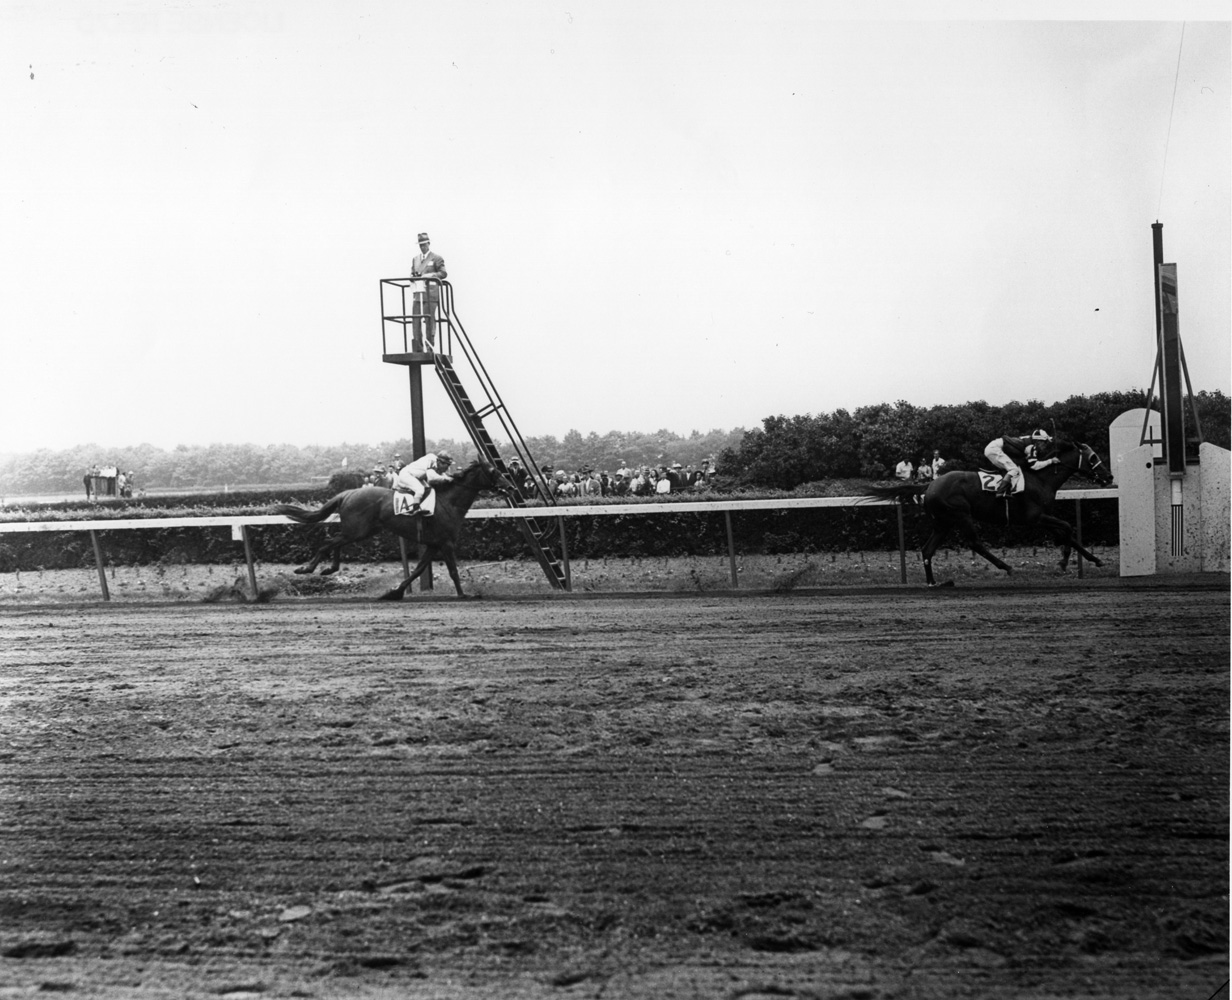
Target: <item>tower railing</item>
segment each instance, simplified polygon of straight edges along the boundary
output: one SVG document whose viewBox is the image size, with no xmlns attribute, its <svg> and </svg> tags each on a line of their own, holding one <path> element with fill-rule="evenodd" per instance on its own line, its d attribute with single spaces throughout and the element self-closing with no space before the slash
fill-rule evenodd
<svg viewBox="0 0 1232 1000">
<path fill-rule="evenodd" d="M 455 348 L 460 349 L 482 390 L 482 398 L 473 394 L 478 421 L 494 415 L 499 422 L 505 438 L 527 472 L 534 497 L 549 506 L 556 504 L 546 477 L 538 465 L 456 313 L 452 285 L 446 280 L 430 277 L 381 279 L 381 299 L 383 349 L 384 361 L 413 361 L 437 364 L 442 357 L 451 367 Z M 437 306 L 434 317 L 434 337 L 427 336 L 427 315 L 416 315 L 414 296 L 417 289 L 425 289 L 420 302 L 428 300 L 426 291 L 429 285 L 438 287 Z M 466 420 L 467 429 L 480 454 L 488 455 L 490 444 L 482 440 L 472 421 Z M 496 456 L 502 471 L 508 471 L 508 465 Z"/>
</svg>

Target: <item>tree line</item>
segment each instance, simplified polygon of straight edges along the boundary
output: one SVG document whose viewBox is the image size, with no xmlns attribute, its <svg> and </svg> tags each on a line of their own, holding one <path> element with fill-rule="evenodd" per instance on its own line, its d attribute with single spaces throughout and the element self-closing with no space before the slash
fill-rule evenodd
<svg viewBox="0 0 1232 1000">
<path fill-rule="evenodd" d="M 83 477 L 90 466 L 113 466 L 133 473 L 137 492 L 239 488 L 258 486 L 324 484 L 342 469 L 364 473 L 398 455 L 407 462 L 413 455 L 410 437 L 372 444 L 347 443 L 327 446 L 232 444 L 180 445 L 168 451 L 147 443 L 129 447 L 103 447 L 90 443 L 71 448 L 0 455 L 0 497 L 80 492 L 84 498 Z M 526 438 L 527 447 L 537 463 L 572 472 L 584 468 L 613 471 L 621 465 L 680 464 L 696 466 L 723 450 L 738 445 L 745 432 L 743 428 L 680 435 L 664 429 L 653 432 L 610 432 L 604 435 L 570 430 L 562 440 L 550 435 Z M 478 451 L 470 440 L 439 439 L 427 442 L 430 450 L 448 449 L 461 465 L 476 457 Z M 502 454 L 513 453 L 497 442 Z"/>
<path fill-rule="evenodd" d="M 920 407 L 903 400 L 828 413 L 766 417 L 761 428 L 701 431 L 680 435 L 670 431 L 583 433 L 572 429 L 561 439 L 548 435 L 525 439 L 535 461 L 552 469 L 614 471 L 621 466 L 700 465 L 704 459 L 717 459 L 718 471 L 732 483 L 783 489 L 826 479 L 887 479 L 902 458 L 917 460 L 938 449 L 950 468 L 974 468 L 991 439 L 1044 426 L 1090 444 L 1107 458 L 1108 426 L 1120 413 L 1147 404 L 1143 389 L 1081 395 L 1051 404 L 1033 401 L 993 405 L 983 401 Z M 0 497 L 82 492 L 82 477 L 92 464 L 133 471 L 137 492 L 239 488 L 285 485 L 325 485 L 339 470 L 365 472 L 398 456 L 409 462 L 413 452 L 409 437 L 375 444 L 295 445 L 217 444 L 160 449 L 150 444 L 108 449 L 90 443 L 67 449 L 0 455 Z M 1232 401 L 1222 391 L 1197 392 L 1195 402 L 1206 441 L 1230 448 Z M 478 454 L 470 440 L 440 439 L 428 442 L 430 449 L 448 448 L 462 465 Z"/>
<path fill-rule="evenodd" d="M 738 445 L 719 454 L 719 471 L 741 483 L 787 489 L 823 479 L 889 479 L 896 464 L 905 457 L 914 463 L 938 450 L 950 469 L 977 468 L 987 442 L 1005 435 L 1022 435 L 1039 426 L 1087 443 L 1107 458 L 1109 425 L 1120 413 L 1147 405 L 1147 394 L 1143 389 L 1080 395 L 1048 405 L 1035 401 L 991 405 L 983 401 L 921 408 L 905 401 L 811 415 L 766 417 L 761 428 L 746 431 Z M 1225 448 L 1230 446 L 1232 415 L 1229 397 L 1219 390 L 1196 393 L 1194 399 L 1205 440 Z"/>
</svg>

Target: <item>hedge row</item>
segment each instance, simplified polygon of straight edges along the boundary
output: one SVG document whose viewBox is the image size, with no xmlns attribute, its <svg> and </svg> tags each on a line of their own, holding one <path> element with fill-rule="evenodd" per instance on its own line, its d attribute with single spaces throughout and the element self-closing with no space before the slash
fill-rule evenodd
<svg viewBox="0 0 1232 1000">
<path fill-rule="evenodd" d="M 733 535 L 738 552 L 750 554 L 887 551 L 898 549 L 898 523 L 894 507 L 873 506 L 731 512 Z M 723 554 L 727 551 L 726 528 L 722 510 L 711 513 L 668 513 L 564 517 L 563 522 L 571 558 L 658 557 Z M 191 564 L 229 564 L 244 559 L 242 543 L 232 540 L 229 527 L 199 527 L 104 531 L 99 534 L 107 565 Z M 0 535 L 0 572 L 94 566 L 94 550 L 86 532 L 39 532 Z M 298 563 L 304 560 L 332 534 L 329 526 L 249 526 L 249 535 L 255 559 L 270 563 Z M 470 520 L 460 542 L 460 558 L 475 561 L 499 561 L 531 557 L 517 523 L 507 519 Z M 1116 499 L 1085 501 L 1082 506 L 1082 536 L 1088 545 L 1113 546 L 1119 541 Z M 398 538 L 384 534 L 343 550 L 344 560 L 359 562 L 398 560 Z M 1047 537 L 1040 529 L 981 527 L 981 537 L 994 548 L 1044 543 Z M 903 511 L 907 546 L 917 549 L 927 535 L 928 519 L 909 507 Z M 1061 502 L 1057 514 L 1073 522 L 1074 503 Z M 314 503 L 325 497 L 299 496 L 297 502 Z M 961 547 L 957 537 L 948 544 Z M 232 493 L 228 506 L 236 504 Z"/>
</svg>

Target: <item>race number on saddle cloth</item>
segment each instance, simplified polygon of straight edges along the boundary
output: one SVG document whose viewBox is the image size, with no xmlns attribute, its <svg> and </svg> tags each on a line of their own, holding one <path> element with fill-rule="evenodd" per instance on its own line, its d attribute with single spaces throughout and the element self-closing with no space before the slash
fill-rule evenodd
<svg viewBox="0 0 1232 1000">
<path fill-rule="evenodd" d="M 452 462 L 452 457 L 447 451 L 430 452 L 402 468 L 394 478 L 394 514 L 409 515 L 421 513 L 425 516 L 431 516 L 435 507 L 435 490 L 430 488 L 441 483 L 451 482 L 453 477 L 446 473 Z"/>
<path fill-rule="evenodd" d="M 422 501 L 417 502 L 412 493 L 396 490 L 393 496 L 394 514 L 411 516 L 421 514 L 426 517 L 433 516 L 436 504 L 436 490 L 429 490 Z"/>
<path fill-rule="evenodd" d="M 978 470 L 979 477 L 982 491 L 989 492 L 999 492 L 999 488 L 1006 477 L 1006 473 L 995 473 Z M 1011 477 L 1011 488 L 1009 492 L 1020 493 L 1025 489 L 1025 480 L 1019 470 L 1019 475 L 1015 478 Z"/>
</svg>

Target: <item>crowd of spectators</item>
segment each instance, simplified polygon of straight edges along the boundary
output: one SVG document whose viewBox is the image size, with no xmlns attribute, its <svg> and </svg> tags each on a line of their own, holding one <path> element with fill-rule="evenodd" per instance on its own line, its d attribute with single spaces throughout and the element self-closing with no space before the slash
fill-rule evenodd
<svg viewBox="0 0 1232 1000">
<path fill-rule="evenodd" d="M 364 475 L 364 485 L 373 485 L 385 487 L 392 487 L 394 479 L 399 471 L 403 468 L 405 463 L 397 452 L 388 462 L 383 463 L 379 462 L 375 464 L 372 470 Z"/>
<path fill-rule="evenodd" d="M 539 471 L 554 499 L 584 496 L 643 496 L 701 490 L 707 488 L 715 472 L 714 461 L 705 459 L 699 468 L 677 462 L 670 464 L 633 466 L 623 465 L 613 472 L 586 467 L 574 472 L 543 465 Z M 389 487 L 405 463 L 397 453 L 389 461 L 376 463 L 371 471 L 364 475 L 364 484 Z M 506 464 L 515 485 L 524 497 L 534 497 L 538 492 L 531 476 L 518 458 L 513 456 Z"/>
<path fill-rule="evenodd" d="M 900 480 L 910 482 L 929 482 L 939 476 L 945 471 L 946 463 L 940 454 L 938 450 L 934 450 L 931 458 L 921 457 L 915 461 L 910 457 L 905 457 L 895 466 L 895 477 Z"/>
<path fill-rule="evenodd" d="M 613 472 L 586 467 L 574 472 L 545 465 L 540 468 L 541 476 L 552 496 L 557 499 L 592 496 L 649 496 L 700 490 L 707 488 L 715 472 L 712 460 L 704 460 L 699 468 L 677 462 L 672 464 L 632 466 L 623 464 Z M 523 496 L 533 496 L 536 491 L 532 478 L 518 459 L 514 457 L 508 464 L 510 473 Z"/>
</svg>

